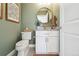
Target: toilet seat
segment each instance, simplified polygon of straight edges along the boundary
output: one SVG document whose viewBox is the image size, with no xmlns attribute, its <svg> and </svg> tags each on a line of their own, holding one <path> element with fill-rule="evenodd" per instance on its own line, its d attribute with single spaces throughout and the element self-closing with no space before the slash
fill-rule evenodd
<svg viewBox="0 0 79 59">
<path fill-rule="evenodd" d="M 21 46 L 25 44 L 26 42 L 26 40 L 22 40 L 18 42 L 17 41 L 16 46 Z"/>
<path fill-rule="evenodd" d="M 16 50 L 21 50 L 29 46 L 28 44 L 28 40 L 22 40 L 16 43 Z"/>
</svg>

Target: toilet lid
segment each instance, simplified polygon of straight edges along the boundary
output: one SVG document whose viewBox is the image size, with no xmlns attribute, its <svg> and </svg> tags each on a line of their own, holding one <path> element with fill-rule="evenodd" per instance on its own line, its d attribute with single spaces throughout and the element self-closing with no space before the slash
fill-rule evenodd
<svg viewBox="0 0 79 59">
<path fill-rule="evenodd" d="M 17 41 L 16 46 L 20 46 L 25 45 L 26 41 L 24 40 L 22 40 L 18 42 Z"/>
</svg>

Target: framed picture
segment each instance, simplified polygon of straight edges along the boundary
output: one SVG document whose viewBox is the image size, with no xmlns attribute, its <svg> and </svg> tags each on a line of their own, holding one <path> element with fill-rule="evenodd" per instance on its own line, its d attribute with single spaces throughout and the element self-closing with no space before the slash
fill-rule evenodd
<svg viewBox="0 0 79 59">
<path fill-rule="evenodd" d="M 15 3 L 7 3 L 6 6 L 6 19 L 13 22 L 18 23 L 19 23 L 19 6 Z"/>
<path fill-rule="evenodd" d="M 4 18 L 3 17 L 3 5 L 4 4 L 0 3 L 0 19 Z"/>
</svg>

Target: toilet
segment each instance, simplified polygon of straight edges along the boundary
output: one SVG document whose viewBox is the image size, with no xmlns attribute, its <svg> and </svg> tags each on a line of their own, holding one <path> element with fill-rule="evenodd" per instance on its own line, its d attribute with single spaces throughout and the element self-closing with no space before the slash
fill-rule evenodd
<svg viewBox="0 0 79 59">
<path fill-rule="evenodd" d="M 29 40 L 31 40 L 32 35 L 31 37 L 32 33 L 32 32 L 21 32 L 22 36 L 22 40 L 16 43 L 16 49 L 18 52 L 18 56 L 27 56 L 27 55 L 29 51 Z"/>
</svg>

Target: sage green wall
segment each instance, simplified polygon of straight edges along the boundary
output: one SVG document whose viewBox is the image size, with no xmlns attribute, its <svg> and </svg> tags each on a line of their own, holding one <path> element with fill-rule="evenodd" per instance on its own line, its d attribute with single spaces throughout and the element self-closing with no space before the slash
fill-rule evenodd
<svg viewBox="0 0 79 59">
<path fill-rule="evenodd" d="M 22 6 L 21 12 L 22 12 L 21 20 L 22 18 L 22 31 L 27 27 L 31 28 L 31 29 L 35 30 L 36 26 L 35 22 L 36 24 L 36 12 L 38 9 L 37 5 L 32 3 L 22 3 L 21 7 Z"/>
<path fill-rule="evenodd" d="M 28 27 L 33 30 L 35 30 L 36 26 L 37 19 L 36 18 L 36 14 L 38 10 L 38 8 L 37 4 L 31 3 L 22 3 L 21 7 L 22 6 L 21 12 L 22 14 L 21 18 L 22 20 L 22 26 L 21 24 L 22 30 L 22 31 L 27 27 Z M 33 44 L 35 43 L 35 39 L 31 39 L 33 40 L 29 40 L 31 41 L 28 43 Z"/>
<path fill-rule="evenodd" d="M 50 9 L 51 11 L 52 9 L 53 15 L 57 16 L 58 21 L 59 19 L 59 8 L 58 4 L 52 4 L 48 5 L 46 4 L 42 5 L 34 3 L 23 3 L 21 4 L 22 8 L 21 10 L 22 14 L 21 19 L 22 19 L 22 23 L 21 28 L 22 26 L 21 30 L 23 31 L 26 27 L 32 28 L 30 29 L 36 30 L 36 22 L 37 24 L 36 14 L 39 9 L 43 7 L 46 7 Z M 31 40 L 30 43 L 33 43 L 34 41 L 35 40 Z"/>
<path fill-rule="evenodd" d="M 20 30 L 20 22 L 19 24 L 8 21 L 6 21 L 5 16 L 5 4 L 3 4 L 3 19 L 0 19 L 0 56 L 4 56 L 11 52 L 15 47 L 16 42 L 19 40 Z M 20 7 L 20 4 L 19 5 Z"/>
</svg>

